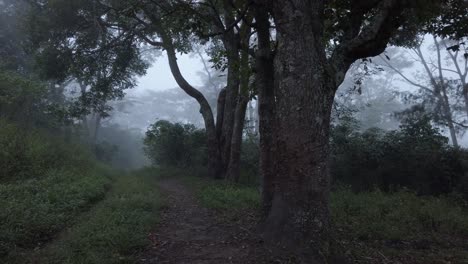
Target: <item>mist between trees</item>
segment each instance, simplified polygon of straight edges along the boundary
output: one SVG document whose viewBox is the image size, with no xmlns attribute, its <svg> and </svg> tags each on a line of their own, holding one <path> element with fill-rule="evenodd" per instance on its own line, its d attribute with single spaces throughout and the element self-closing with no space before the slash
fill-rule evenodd
<svg viewBox="0 0 468 264">
<path fill-rule="evenodd" d="M 330 192 L 342 188 L 365 193 L 377 190 L 390 194 L 408 190 L 416 195 L 451 197 L 466 207 L 468 188 L 468 157 L 465 134 L 468 123 L 468 81 L 467 2 L 462 0 L 426 1 L 375 0 L 369 1 L 272 1 L 264 0 L 152 1 L 88 0 L 66 1 L 22 1 L 0 0 L 0 143 L 2 159 L 0 179 L 3 183 L 53 177 L 51 171 L 62 170 L 73 176 L 84 163 L 91 168 L 86 175 L 94 175 L 103 163 L 118 169 L 131 170 L 148 166 L 198 169 L 204 177 L 252 186 L 261 191 L 260 219 L 264 240 L 287 248 L 306 262 L 325 263 L 332 251 L 331 247 Z M 177 87 L 159 91 L 147 90 L 126 97 L 128 90 L 137 88 L 139 79 L 156 60 L 166 60 Z M 202 83 L 199 88 L 188 82 L 177 60 L 189 53 L 202 70 L 198 73 Z M 103 178 L 97 191 L 87 198 L 90 202 L 106 188 L 107 181 Z"/>
</svg>

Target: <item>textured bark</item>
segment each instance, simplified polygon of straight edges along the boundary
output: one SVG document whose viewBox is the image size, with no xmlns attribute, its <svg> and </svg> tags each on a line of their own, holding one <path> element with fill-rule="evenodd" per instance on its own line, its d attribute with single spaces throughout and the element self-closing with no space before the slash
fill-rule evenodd
<svg viewBox="0 0 468 264">
<path fill-rule="evenodd" d="M 259 97 L 260 133 L 260 169 L 263 180 L 262 204 L 265 215 L 264 232 L 266 240 L 284 246 L 298 254 L 303 263 L 325 263 L 329 253 L 329 200 L 330 184 L 328 163 L 330 122 L 332 106 L 337 87 L 342 82 L 349 67 L 354 61 L 360 58 L 377 55 L 384 51 L 391 37 L 402 21 L 399 17 L 408 1 L 389 0 L 373 1 L 352 1 L 352 5 L 358 5 L 350 13 L 353 18 L 350 27 L 345 29 L 338 45 L 329 59 L 327 59 L 323 26 L 325 9 L 323 0 L 280 0 L 274 1 L 256 0 L 256 22 L 258 41 L 258 48 L 256 56 L 257 86 Z M 275 53 L 271 52 L 268 11 L 272 14 L 276 31 Z M 372 13 L 370 21 L 365 19 L 364 13 Z"/>
<path fill-rule="evenodd" d="M 221 158 L 223 169 L 223 173 L 225 177 L 228 173 L 228 168 L 230 161 L 232 138 L 234 130 L 236 110 L 238 101 L 240 82 L 240 65 L 239 42 L 238 34 L 235 33 L 233 29 L 226 29 L 231 25 L 235 24 L 236 20 L 234 16 L 234 9 L 231 0 L 224 0 L 223 2 L 224 32 L 222 39 L 227 56 L 227 63 L 228 67 L 227 72 L 227 79 L 226 94 L 224 108 L 223 125 L 220 137 L 219 138 Z"/>
<path fill-rule="evenodd" d="M 226 173 L 226 178 L 231 181 L 238 182 L 240 175 L 240 169 L 241 151 L 247 106 L 249 101 L 251 72 L 249 62 L 249 55 L 247 51 L 241 50 L 240 52 L 238 74 L 239 83 L 236 107 L 235 111 L 230 150 L 229 161 Z M 240 28 L 239 33 L 239 39 L 243 46 L 249 46 L 251 29 L 246 23 L 243 23 Z"/>
<path fill-rule="evenodd" d="M 226 88 L 223 88 L 220 92 L 218 96 L 217 105 L 217 112 L 216 129 L 216 133 L 218 140 L 220 137 L 222 132 L 223 126 L 224 110 L 226 95 Z"/>
<path fill-rule="evenodd" d="M 239 182 L 240 170 L 240 165 L 241 151 L 243 135 L 244 124 L 247 106 L 249 100 L 247 96 L 240 95 L 239 100 L 237 104 L 235 115 L 235 119 L 232 136 L 231 143 L 229 164 L 226 173 L 226 179 L 235 182 Z"/>
<path fill-rule="evenodd" d="M 442 94 L 443 104 L 443 109 L 444 113 L 443 113 L 448 125 L 452 141 L 452 143 L 454 147 L 458 147 L 459 146 L 453 119 L 452 108 L 450 105 L 450 103 L 447 92 L 447 86 L 444 79 L 442 65 L 441 48 L 435 36 L 433 36 L 433 38 L 436 48 L 437 52 L 439 79 L 440 83 L 439 86 Z"/>
<path fill-rule="evenodd" d="M 468 118 L 468 84 L 465 84 L 463 89 L 463 93 L 465 104 L 465 110 Z"/>
<path fill-rule="evenodd" d="M 276 111 L 274 89 L 274 81 L 273 54 L 271 50 L 270 39 L 270 27 L 269 16 L 267 6 L 260 1 L 257 1 L 255 12 L 257 26 L 258 44 L 258 49 L 256 53 L 256 82 L 258 94 L 259 134 L 260 132 L 260 175 L 262 179 L 262 211 L 265 218 L 269 213 L 274 192 L 275 168 L 276 140 Z"/>
<path fill-rule="evenodd" d="M 236 109 L 239 95 L 240 77 L 239 66 L 240 62 L 237 44 L 235 44 L 236 40 L 233 36 L 229 36 L 224 42 L 224 45 L 228 53 L 227 59 L 229 67 L 228 66 L 227 81 L 226 92 L 223 116 L 223 123 L 221 133 L 219 140 L 221 149 L 220 150 L 223 169 L 223 174 L 226 174 L 230 160 L 231 148 L 231 144 L 234 128 Z"/>
<path fill-rule="evenodd" d="M 321 15 L 323 8 L 323 1 L 294 1 L 286 3 L 274 2 L 273 11 L 277 32 L 278 45 L 274 63 L 275 71 L 276 122 L 276 144 L 274 186 L 270 209 L 265 222 L 266 237 L 297 249 L 304 260 L 320 259 L 328 256 L 329 245 L 329 197 L 330 185 L 328 164 L 330 117 L 336 86 L 334 73 L 330 70 L 325 53 Z"/>
</svg>

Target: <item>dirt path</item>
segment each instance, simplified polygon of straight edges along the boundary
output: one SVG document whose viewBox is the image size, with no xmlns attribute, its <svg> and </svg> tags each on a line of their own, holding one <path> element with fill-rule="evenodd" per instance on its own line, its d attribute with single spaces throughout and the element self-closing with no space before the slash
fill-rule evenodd
<svg viewBox="0 0 468 264">
<path fill-rule="evenodd" d="M 243 226 L 235 223 L 230 224 L 220 220 L 216 213 L 200 206 L 192 192 L 177 179 L 161 180 L 160 186 L 162 194 L 166 196 L 168 207 L 161 212 L 161 221 L 155 232 L 151 236 L 153 243 L 152 248 L 141 258 L 141 263 L 207 264 L 242 263 L 280 263 L 273 260 L 267 260 L 268 252 L 262 245 L 261 240 L 254 234 L 252 226 Z"/>
</svg>

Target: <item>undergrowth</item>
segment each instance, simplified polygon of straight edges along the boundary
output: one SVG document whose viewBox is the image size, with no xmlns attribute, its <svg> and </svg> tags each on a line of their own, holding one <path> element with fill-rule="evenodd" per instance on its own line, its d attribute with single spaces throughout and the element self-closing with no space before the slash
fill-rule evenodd
<svg viewBox="0 0 468 264">
<path fill-rule="evenodd" d="M 160 200 L 155 185 L 155 178 L 144 173 L 137 173 L 124 175 L 116 178 L 112 189 L 108 196 L 87 214 L 80 219 L 78 224 L 74 226 L 60 239 L 39 256 L 43 263 L 66 263 L 73 264 L 84 263 L 88 264 L 134 263 L 139 252 L 149 244 L 148 235 L 151 229 L 157 222 L 157 210 L 160 204 Z"/>
<path fill-rule="evenodd" d="M 331 217 L 333 233 L 333 240 L 338 242 L 341 251 L 345 252 L 355 263 L 395 263 L 387 261 L 393 260 L 399 263 L 468 263 L 468 254 L 465 249 L 468 244 L 468 209 L 466 203 L 460 198 L 449 196 L 419 196 L 412 192 L 405 190 L 389 193 L 378 191 L 356 193 L 347 188 L 338 188 L 331 193 Z M 201 204 L 208 208 L 215 209 L 223 213 L 235 214 L 242 218 L 254 209 L 258 209 L 260 202 L 260 194 L 257 188 L 240 185 L 228 184 L 224 181 L 188 176 L 191 172 L 165 168 L 172 177 L 180 177 L 188 186 L 192 187 Z"/>
</svg>

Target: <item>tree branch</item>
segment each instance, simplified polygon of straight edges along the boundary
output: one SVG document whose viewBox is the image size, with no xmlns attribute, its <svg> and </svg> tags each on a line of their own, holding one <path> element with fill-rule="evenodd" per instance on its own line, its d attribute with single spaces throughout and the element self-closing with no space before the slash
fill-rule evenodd
<svg viewBox="0 0 468 264">
<path fill-rule="evenodd" d="M 344 35 L 345 37 L 335 50 L 329 60 L 336 73 L 335 79 L 339 85 L 344 79 L 345 74 L 352 63 L 358 59 L 378 55 L 384 51 L 393 34 L 403 22 L 400 18 L 405 8 L 403 1 L 395 0 L 382 0 L 378 1 L 374 0 L 365 4 L 366 1 L 354 1 L 355 5 L 361 5 L 354 8 L 350 18 L 352 25 L 345 30 Z M 371 16 L 370 21 L 366 21 L 366 17 L 363 12 L 369 12 L 373 10 L 377 12 Z"/>
</svg>

